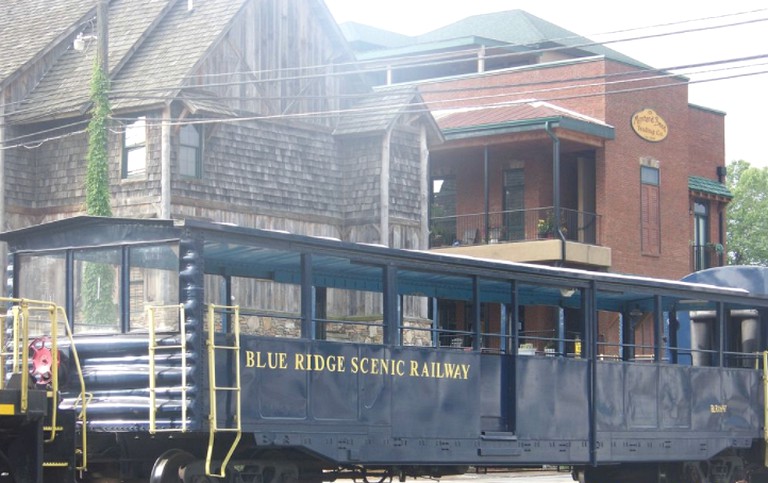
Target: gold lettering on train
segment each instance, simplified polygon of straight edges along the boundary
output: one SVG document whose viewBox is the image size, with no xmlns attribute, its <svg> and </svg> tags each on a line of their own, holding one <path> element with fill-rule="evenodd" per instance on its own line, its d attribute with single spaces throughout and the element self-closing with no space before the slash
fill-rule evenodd
<svg viewBox="0 0 768 483">
<path fill-rule="evenodd" d="M 341 355 L 330 355 L 306 353 L 289 354 L 285 352 L 268 352 L 244 350 L 244 367 L 256 369 L 279 370 L 292 369 L 296 371 L 315 372 L 346 373 L 376 376 L 386 376 L 442 379 L 469 380 L 471 364 L 465 363 L 459 363 L 368 357 L 361 357 L 357 356 L 348 358 Z"/>
</svg>

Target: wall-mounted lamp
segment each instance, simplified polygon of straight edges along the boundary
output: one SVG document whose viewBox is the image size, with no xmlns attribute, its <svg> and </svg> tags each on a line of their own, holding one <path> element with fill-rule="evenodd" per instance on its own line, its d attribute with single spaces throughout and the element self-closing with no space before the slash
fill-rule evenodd
<svg viewBox="0 0 768 483">
<path fill-rule="evenodd" d="M 576 291 L 576 289 L 570 288 L 560 288 L 560 293 L 562 297 L 568 298 L 574 295 Z"/>
<path fill-rule="evenodd" d="M 96 36 L 91 34 L 85 35 L 81 32 L 73 42 L 73 46 L 74 50 L 78 51 L 82 51 L 85 49 L 85 45 L 86 41 L 96 40 L 97 38 Z"/>
</svg>

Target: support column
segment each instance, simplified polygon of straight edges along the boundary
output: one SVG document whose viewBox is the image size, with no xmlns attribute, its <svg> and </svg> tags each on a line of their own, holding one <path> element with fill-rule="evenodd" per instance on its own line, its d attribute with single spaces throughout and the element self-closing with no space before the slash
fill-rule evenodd
<svg viewBox="0 0 768 483">
<path fill-rule="evenodd" d="M 382 145 L 382 152 L 380 182 L 380 238 L 379 243 L 386 246 L 390 246 L 389 239 L 389 215 L 390 157 L 391 151 L 390 146 L 391 142 L 392 128 L 389 128 L 385 134 Z"/>
<path fill-rule="evenodd" d="M 171 128 L 170 124 L 171 120 L 171 110 L 169 104 L 163 110 L 161 124 L 161 189 L 160 210 L 159 217 L 162 219 L 171 219 L 171 214 Z"/>
</svg>

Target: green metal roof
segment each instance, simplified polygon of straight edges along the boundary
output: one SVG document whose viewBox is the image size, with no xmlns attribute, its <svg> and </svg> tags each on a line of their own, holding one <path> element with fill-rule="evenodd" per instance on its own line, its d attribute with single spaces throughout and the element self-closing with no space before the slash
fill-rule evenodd
<svg viewBox="0 0 768 483">
<path fill-rule="evenodd" d="M 690 176 L 688 182 L 689 190 L 711 194 L 728 198 L 733 198 L 733 195 L 724 184 L 717 181 L 702 177 L 696 176 Z"/>
</svg>

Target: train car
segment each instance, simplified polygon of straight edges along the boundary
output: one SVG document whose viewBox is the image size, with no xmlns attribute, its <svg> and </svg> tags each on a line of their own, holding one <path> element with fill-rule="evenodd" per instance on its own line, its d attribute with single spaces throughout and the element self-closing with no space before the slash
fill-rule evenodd
<svg viewBox="0 0 768 483">
<path fill-rule="evenodd" d="M 77 217 L 1 234 L 9 248 L 5 329 L 2 333 L 0 408 L 0 481 L 321 483 L 343 477 L 374 478 L 442 477 L 470 468 L 570 466 L 579 482 L 765 482 L 765 368 L 767 296 L 755 281 L 766 274 L 758 269 L 731 269 L 726 284 L 714 274 L 701 280 L 675 281 L 440 255 L 198 221 Z"/>
</svg>

